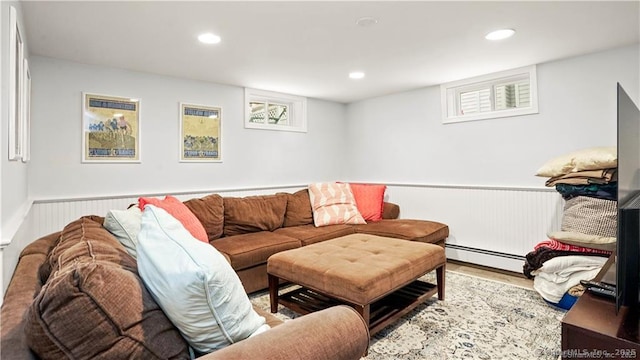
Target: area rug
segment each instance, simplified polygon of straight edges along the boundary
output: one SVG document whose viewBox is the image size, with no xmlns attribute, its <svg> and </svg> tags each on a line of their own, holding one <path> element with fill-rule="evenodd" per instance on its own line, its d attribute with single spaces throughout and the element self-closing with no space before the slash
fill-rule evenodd
<svg viewBox="0 0 640 360">
<path fill-rule="evenodd" d="M 421 359 L 557 359 L 561 349 L 561 320 L 565 312 L 547 304 L 535 291 L 507 284 L 453 272 L 446 271 L 445 301 L 439 301 L 434 297 L 376 335 L 372 338 L 368 355 L 362 360 Z M 269 307 L 269 297 L 267 291 L 251 295 L 251 302 L 268 311 Z M 276 316 L 284 320 L 300 316 L 281 305 Z M 426 274 L 421 280 L 434 282 L 435 274 Z"/>
</svg>

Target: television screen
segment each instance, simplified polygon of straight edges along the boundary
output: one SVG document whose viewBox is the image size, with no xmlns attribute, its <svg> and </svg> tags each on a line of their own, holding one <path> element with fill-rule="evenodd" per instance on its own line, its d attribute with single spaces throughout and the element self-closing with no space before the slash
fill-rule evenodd
<svg viewBox="0 0 640 360">
<path fill-rule="evenodd" d="M 616 266 L 616 303 L 618 311 L 621 306 L 637 307 L 639 298 L 640 258 L 640 111 L 633 101 L 618 83 L 617 90 L 617 128 L 618 134 L 617 145 L 618 167 L 618 216 Z"/>
</svg>

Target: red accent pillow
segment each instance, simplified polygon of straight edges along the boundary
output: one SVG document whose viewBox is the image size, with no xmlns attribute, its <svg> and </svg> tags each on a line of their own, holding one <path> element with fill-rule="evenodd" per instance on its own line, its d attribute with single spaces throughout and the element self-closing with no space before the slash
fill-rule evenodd
<svg viewBox="0 0 640 360">
<path fill-rule="evenodd" d="M 384 194 L 386 190 L 386 185 L 365 184 L 349 183 L 350 187 L 356 202 L 356 207 L 366 221 L 378 221 L 382 219 L 384 200 Z"/>
<path fill-rule="evenodd" d="M 170 195 L 167 195 L 164 200 L 156 198 L 139 197 L 139 206 L 141 210 L 144 210 L 144 206 L 148 204 L 156 206 L 163 209 L 175 218 L 197 239 L 206 243 L 209 243 L 207 234 L 202 224 L 189 208 L 178 199 Z"/>
</svg>

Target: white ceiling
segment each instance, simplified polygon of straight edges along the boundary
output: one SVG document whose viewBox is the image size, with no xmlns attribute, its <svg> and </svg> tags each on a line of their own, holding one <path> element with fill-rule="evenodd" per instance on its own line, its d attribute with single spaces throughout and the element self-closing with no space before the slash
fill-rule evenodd
<svg viewBox="0 0 640 360">
<path fill-rule="evenodd" d="M 101 1 L 22 1 L 24 24 L 30 54 L 70 60 L 78 62 L 288 93 L 347 103 L 363 99 L 508 69 L 640 42 L 639 1 L 565 2 L 483 2 L 385 1 L 357 2 L 300 1 L 294 2 L 196 1 Z M 485 41 L 484 34 L 499 28 L 514 28 L 517 32 L 514 37 L 497 42 Z M 195 39 L 201 32 L 214 32 L 223 38 L 218 45 L 203 45 Z M 356 26 L 356 20 L 364 15 L 378 18 L 377 24 L 368 27 Z M 352 81 L 347 75 L 352 70 L 365 71 L 366 78 Z"/>
</svg>

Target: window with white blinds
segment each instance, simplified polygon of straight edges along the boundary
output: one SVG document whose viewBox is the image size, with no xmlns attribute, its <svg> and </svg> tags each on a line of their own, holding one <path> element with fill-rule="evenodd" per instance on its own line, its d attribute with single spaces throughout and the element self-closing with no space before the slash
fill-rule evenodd
<svg viewBox="0 0 640 360">
<path fill-rule="evenodd" d="M 441 85 L 443 122 L 448 123 L 532 114 L 538 112 L 536 70 L 535 66 L 511 70 Z"/>
</svg>

